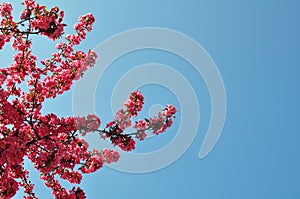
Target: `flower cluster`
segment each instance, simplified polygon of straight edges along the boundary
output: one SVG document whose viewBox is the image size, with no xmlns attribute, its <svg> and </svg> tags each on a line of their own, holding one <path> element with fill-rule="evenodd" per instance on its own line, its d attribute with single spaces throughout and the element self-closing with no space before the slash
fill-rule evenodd
<svg viewBox="0 0 300 199">
<path fill-rule="evenodd" d="M 104 131 L 105 137 L 110 139 L 113 145 L 117 146 L 126 151 L 130 151 L 135 149 L 135 141 L 133 137 L 135 137 L 142 141 L 148 136 L 146 132 L 158 135 L 159 134 L 165 132 L 167 128 L 171 127 L 173 123 L 172 119 L 176 112 L 176 108 L 171 105 L 169 105 L 161 112 L 155 117 L 147 119 L 141 120 L 136 121 L 134 126 L 135 132 L 129 134 L 123 133 L 126 129 L 132 125 L 132 117 L 136 117 L 139 111 L 141 111 L 144 103 L 144 98 L 139 91 L 136 91 L 131 93 L 130 97 L 126 101 L 124 104 L 124 108 L 119 110 L 116 115 L 113 121 L 109 122 L 105 127 L 109 130 Z"/>
<path fill-rule="evenodd" d="M 90 114 L 86 117 L 77 117 L 73 118 L 75 119 L 74 121 L 77 129 L 81 131 L 81 135 L 85 136 L 87 134 L 85 133 L 91 132 L 97 130 L 100 126 L 101 122 L 99 117 L 97 115 L 93 114 Z"/>
<path fill-rule="evenodd" d="M 59 7 L 54 7 L 49 11 L 45 9 L 41 9 L 41 7 L 40 7 L 33 9 L 36 14 L 36 18 L 32 20 L 31 20 L 30 24 L 32 29 L 39 30 L 40 33 L 50 38 L 51 39 L 55 40 L 60 37 L 63 33 L 64 29 L 62 28 L 67 25 L 61 23 L 63 19 L 64 15 L 64 11 L 59 11 Z"/>
<path fill-rule="evenodd" d="M 118 146 L 121 150 L 130 151 L 135 148 L 135 139 L 144 140 L 148 133 L 159 134 L 163 132 L 172 125 L 172 119 L 177 110 L 170 104 L 157 117 L 136 121 L 134 127 L 136 132 L 126 133 L 126 129 L 132 125 L 132 118 L 137 116 L 142 109 L 144 102 L 144 96 L 138 91 L 132 92 L 121 110 L 117 112 L 113 120 L 105 125 L 105 129 L 101 129 L 101 119 L 93 113 L 86 116 L 70 117 L 58 117 L 54 112 L 45 115 L 41 113 L 44 101 L 57 96 L 69 90 L 74 82 L 83 76 L 85 71 L 94 66 L 98 55 L 92 50 L 85 52 L 78 50 L 73 50 L 75 46 L 80 44 L 86 37 L 86 33 L 92 30 L 92 26 L 95 21 L 94 15 L 90 14 L 79 17 L 78 23 L 74 25 L 75 34 L 70 34 L 65 37 L 65 42 L 60 42 L 56 45 L 57 51 L 52 54 L 51 58 L 39 61 L 33 53 L 31 35 L 38 35 L 45 36 L 54 41 L 63 36 L 65 24 L 63 22 L 64 12 L 57 7 L 53 7 L 50 9 L 37 3 L 33 0 L 25 0 L 21 3 L 25 6 L 20 17 L 20 21 L 15 21 L 12 15 L 12 5 L 4 2 L 0 6 L 0 51 L 6 43 L 11 42 L 12 49 L 16 52 L 11 65 L 5 68 L 0 68 L 0 198 L 12 198 L 22 186 L 25 199 L 36 199 L 37 197 L 34 192 L 34 186 L 29 179 L 28 172 L 25 168 L 24 161 L 25 156 L 32 162 L 36 170 L 41 173 L 41 178 L 52 191 L 54 198 L 67 199 L 81 199 L 86 198 L 85 193 L 80 187 L 74 187 L 69 191 L 64 188 L 57 179 L 57 176 L 73 184 L 80 184 L 84 174 L 95 172 L 106 164 L 110 164 L 119 160 L 120 156 L 117 151 L 109 149 L 96 149 L 90 150 L 89 146 L 83 137 L 88 133 L 98 133 L 101 138 L 109 139 L 114 146 Z"/>
</svg>

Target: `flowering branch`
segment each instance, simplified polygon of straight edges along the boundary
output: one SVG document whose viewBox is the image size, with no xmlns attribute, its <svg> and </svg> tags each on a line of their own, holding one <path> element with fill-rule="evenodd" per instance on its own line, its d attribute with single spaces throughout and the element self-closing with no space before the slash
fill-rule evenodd
<svg viewBox="0 0 300 199">
<path fill-rule="evenodd" d="M 132 125 L 132 118 L 136 117 L 142 109 L 144 102 L 144 97 L 138 90 L 131 93 L 123 108 L 117 112 L 113 120 L 105 125 L 104 129 L 100 129 L 101 123 L 100 118 L 93 114 L 83 117 L 70 117 L 60 118 L 52 113 L 46 115 L 40 114 L 44 101 L 49 98 L 53 98 L 69 90 L 74 82 L 83 76 L 84 72 L 95 65 L 97 57 L 96 53 L 90 49 L 87 53 L 79 50 L 75 51 L 74 46 L 79 45 L 86 37 L 86 33 L 92 30 L 92 26 L 95 21 L 94 15 L 90 14 L 79 17 L 78 23 L 74 25 L 75 34 L 69 34 L 65 36 L 66 42 L 59 42 L 56 46 L 58 52 L 54 52 L 51 58 L 42 60 L 39 64 L 37 57 L 32 53 L 30 36 L 35 35 L 46 37 L 54 41 L 63 36 L 65 24 L 63 22 L 64 12 L 56 6 L 48 9 L 32 0 L 23 0 L 24 7 L 19 22 L 15 21 L 12 15 L 12 4 L 3 2 L 0 6 L 0 51 L 6 43 L 12 42 L 12 48 L 16 53 L 13 58 L 14 63 L 6 68 L 0 68 L 0 198 L 12 198 L 20 187 L 24 187 L 24 199 L 36 199 L 37 197 L 33 191 L 34 186 L 29 179 L 28 172 L 24 166 L 24 158 L 27 157 L 41 174 L 41 178 L 52 191 L 54 198 L 61 199 L 81 199 L 86 198 L 85 193 L 80 187 L 74 187 L 68 192 L 55 177 L 58 176 L 73 184 L 80 184 L 83 174 L 95 172 L 105 164 L 109 164 L 118 161 L 120 156 L 117 151 L 109 149 L 88 149 L 88 144 L 83 137 L 88 133 L 98 133 L 100 138 L 107 139 L 114 145 L 125 151 L 135 150 L 135 139 L 144 140 L 149 133 L 157 135 L 166 131 L 172 124 L 176 108 L 170 104 L 155 117 L 136 121 L 133 126 L 136 132 L 126 133 L 126 129 Z M 27 90 L 21 90 L 20 84 L 27 82 Z"/>
</svg>

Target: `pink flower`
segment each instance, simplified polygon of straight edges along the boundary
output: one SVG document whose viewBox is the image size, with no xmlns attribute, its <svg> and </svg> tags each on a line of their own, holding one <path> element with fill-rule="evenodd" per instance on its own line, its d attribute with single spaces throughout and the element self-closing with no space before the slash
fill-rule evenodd
<svg viewBox="0 0 300 199">
<path fill-rule="evenodd" d="M 149 123 L 143 120 L 140 120 L 137 122 L 136 123 L 134 126 L 135 129 L 140 130 L 145 130 L 147 127 Z"/>
<path fill-rule="evenodd" d="M 5 43 L 5 36 L 4 35 L 0 35 L 0 51 L 2 49 Z"/>
<path fill-rule="evenodd" d="M 105 162 L 108 164 L 112 164 L 110 163 L 117 162 L 119 160 L 120 156 L 118 152 L 114 150 L 108 149 L 104 149 L 103 152 L 104 158 L 105 156 Z"/>
<path fill-rule="evenodd" d="M 53 7 L 50 11 L 51 12 L 48 12 L 43 9 L 39 15 L 35 19 L 31 20 L 31 28 L 38 30 L 41 34 L 46 36 L 53 40 L 55 40 L 61 36 L 63 34 L 64 30 L 64 26 L 66 26 L 66 25 L 61 23 L 63 19 L 64 15 L 64 12 L 59 12 L 59 10 L 57 7 Z"/>
<path fill-rule="evenodd" d="M 168 117 L 172 117 L 177 111 L 175 107 L 171 105 L 167 105 L 167 106 L 163 112 L 161 113 L 165 116 Z"/>
<path fill-rule="evenodd" d="M 144 132 L 146 131 L 138 131 L 136 134 L 136 138 L 137 138 L 141 141 L 143 141 L 147 136 L 148 135 Z"/>
<path fill-rule="evenodd" d="M 91 130 L 95 130 L 99 128 L 101 123 L 100 120 L 100 118 L 94 114 L 89 114 L 87 117 L 87 119 L 89 123 L 89 129 Z"/>
<path fill-rule="evenodd" d="M 12 5 L 9 3 L 3 2 L 0 6 L 0 14 L 2 17 L 6 17 L 11 15 L 12 9 Z"/>
<path fill-rule="evenodd" d="M 106 124 L 106 128 L 108 128 L 112 127 L 115 123 L 115 121 L 112 121 Z"/>
</svg>

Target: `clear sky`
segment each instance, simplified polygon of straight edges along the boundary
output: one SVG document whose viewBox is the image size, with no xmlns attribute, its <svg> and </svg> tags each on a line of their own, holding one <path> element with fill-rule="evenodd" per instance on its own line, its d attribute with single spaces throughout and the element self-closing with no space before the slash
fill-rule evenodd
<svg viewBox="0 0 300 199">
<path fill-rule="evenodd" d="M 100 78 L 95 95 L 95 110 L 103 122 L 109 121 L 111 117 L 112 90 L 118 83 L 120 78 L 125 75 L 134 67 L 149 63 L 158 63 L 166 65 L 186 78 L 192 87 L 200 106 L 191 108 L 202 111 L 195 138 L 183 155 L 171 164 L 159 170 L 137 174 L 130 172 L 123 172 L 106 166 L 96 173 L 84 176 L 82 186 L 85 190 L 89 199 L 149 198 L 234 199 L 266 199 L 299 198 L 300 161 L 299 157 L 300 145 L 299 124 L 299 74 L 300 70 L 299 51 L 300 41 L 299 14 L 300 4 L 297 0 L 250 1 L 230 0 L 221 1 L 211 0 L 189 0 L 185 1 L 173 0 L 136 0 L 86 1 L 74 0 L 70 1 L 52 0 L 45 2 L 48 6 L 58 5 L 65 10 L 65 22 L 69 25 L 66 29 L 67 33 L 71 31 L 72 24 L 76 22 L 78 16 L 90 12 L 96 16 L 96 22 L 93 32 L 89 33 L 81 48 L 85 50 L 95 48 L 99 44 L 115 34 L 135 28 L 152 27 L 168 28 L 182 33 L 192 38 L 204 48 L 215 62 L 223 79 L 227 98 L 227 108 L 226 121 L 220 138 L 211 153 L 203 159 L 198 159 L 198 154 L 208 128 L 211 117 L 211 103 L 208 89 L 203 78 L 188 62 L 177 55 L 157 49 L 148 49 L 138 50 L 121 56 L 110 65 Z M 151 138 L 137 145 L 136 153 L 159 151 L 168 144 L 172 143 L 177 134 L 186 132 L 179 132 L 180 124 L 184 119 L 193 122 L 196 115 L 183 115 L 182 99 L 190 100 L 189 94 L 175 93 L 170 90 L 173 85 L 181 91 L 185 91 L 181 83 L 174 80 L 172 85 L 163 86 L 155 83 L 140 86 L 146 98 L 145 110 L 141 116 L 148 116 L 148 110 L 153 111 L 160 106 L 152 104 L 175 104 L 179 109 L 175 125 L 164 135 Z M 73 115 L 73 90 L 54 100 L 47 101 L 44 106 L 43 113 L 53 112 L 61 116 Z M 44 57 L 49 57 L 55 45 L 44 38 L 35 39 L 35 54 Z M 38 173 L 33 172 L 31 165 L 27 165 L 31 172 L 32 180 L 36 185 L 35 191 L 39 197 L 45 199 L 52 198 L 49 190 L 40 182 Z M 6 65 L 11 62 L 11 52 L 0 52 L 2 64 Z M 120 46 L 112 46 L 112 52 L 126 45 L 120 42 Z M 101 61 L 105 58 L 100 55 L 96 67 L 101 67 Z M 133 80 L 143 80 L 141 72 Z M 172 75 L 164 74 L 166 80 L 172 79 Z M 127 165 L 136 166 L 134 161 Z M 22 198 L 20 192 L 15 198 Z M 145 165 L 152 164 L 146 160 Z M 187 128 L 187 136 L 191 129 Z"/>
</svg>

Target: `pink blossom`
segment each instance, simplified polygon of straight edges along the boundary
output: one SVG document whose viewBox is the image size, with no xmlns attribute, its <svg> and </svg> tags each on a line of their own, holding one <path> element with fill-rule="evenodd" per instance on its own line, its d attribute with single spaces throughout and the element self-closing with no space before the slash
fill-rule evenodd
<svg viewBox="0 0 300 199">
<path fill-rule="evenodd" d="M 0 35 L 0 51 L 2 49 L 5 43 L 5 36 L 4 35 Z"/>
<path fill-rule="evenodd" d="M 106 124 L 105 129 L 101 129 L 101 120 L 96 114 L 90 114 L 86 116 L 66 117 L 60 117 L 54 113 L 42 114 L 45 99 L 55 98 L 69 90 L 74 82 L 82 77 L 87 70 L 95 65 L 98 55 L 90 49 L 86 52 L 73 49 L 86 38 L 87 32 L 91 31 L 95 20 L 94 16 L 90 14 L 79 17 L 78 23 L 74 25 L 75 34 L 70 34 L 65 37 L 65 41 L 56 44 L 56 52 L 52 52 L 52 57 L 40 60 L 36 57 L 32 49 L 32 36 L 45 36 L 49 39 L 56 40 L 64 35 L 64 11 L 55 6 L 49 9 L 45 6 L 39 4 L 32 0 L 23 0 L 24 8 L 21 12 L 20 21 L 14 21 L 11 14 L 12 6 L 8 3 L 1 3 L 0 8 L 0 51 L 6 43 L 11 42 L 11 47 L 16 52 L 12 59 L 13 63 L 8 67 L 0 69 L 0 174 L 1 178 L 0 187 L 0 198 L 12 198 L 21 186 L 24 190 L 24 199 L 36 199 L 37 197 L 34 193 L 34 186 L 29 179 L 29 172 L 24 167 L 24 160 L 25 156 L 32 162 L 35 169 L 41 174 L 41 178 L 47 187 L 51 189 L 54 198 L 69 199 L 81 199 L 86 198 L 85 193 L 80 187 L 74 187 L 70 190 L 66 190 L 55 177 L 59 177 L 73 184 L 80 184 L 83 174 L 95 172 L 107 164 L 119 161 L 120 156 L 117 151 L 109 149 L 100 150 L 96 149 L 90 150 L 87 141 L 82 137 L 88 133 L 97 133 L 101 138 L 106 139 L 113 145 L 125 151 L 131 151 L 135 149 L 136 139 L 144 140 L 148 133 L 160 134 L 172 125 L 176 110 L 172 105 L 168 105 L 157 117 L 132 122 L 133 118 L 143 109 L 144 97 L 139 91 L 132 92 L 122 107 L 116 114 L 112 121 Z M 126 132 L 133 122 L 134 132 Z"/>
<path fill-rule="evenodd" d="M 12 5 L 9 3 L 3 2 L 0 6 L 0 14 L 2 17 L 6 17 L 11 15 L 12 9 Z"/>
</svg>

